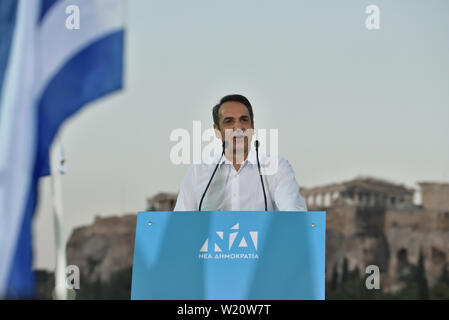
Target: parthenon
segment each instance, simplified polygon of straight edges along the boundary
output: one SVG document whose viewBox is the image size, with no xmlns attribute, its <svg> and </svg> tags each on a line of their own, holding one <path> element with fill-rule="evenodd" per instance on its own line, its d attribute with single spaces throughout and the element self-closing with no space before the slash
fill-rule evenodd
<svg viewBox="0 0 449 320">
<path fill-rule="evenodd" d="M 329 208 L 334 205 L 342 204 L 360 207 L 379 207 L 401 209 L 413 207 L 413 202 L 414 190 L 401 185 L 394 184 L 384 180 L 367 177 L 360 177 L 352 180 L 340 183 L 330 184 L 324 186 L 307 189 L 301 187 L 301 193 L 306 201 L 309 209 Z"/>
</svg>

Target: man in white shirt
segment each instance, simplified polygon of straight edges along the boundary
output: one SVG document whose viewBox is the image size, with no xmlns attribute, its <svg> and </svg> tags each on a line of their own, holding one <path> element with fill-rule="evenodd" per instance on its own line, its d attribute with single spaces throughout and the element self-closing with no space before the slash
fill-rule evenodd
<svg viewBox="0 0 449 320">
<path fill-rule="evenodd" d="M 275 173 L 270 175 L 263 175 L 263 187 L 259 173 L 256 152 L 250 148 L 252 134 L 245 134 L 254 130 L 254 118 L 251 104 L 243 95 L 230 95 L 222 98 L 219 103 L 213 109 L 214 128 L 217 133 L 217 137 L 221 139 L 226 150 L 221 158 L 210 164 L 191 164 L 182 182 L 174 211 L 198 211 L 201 203 L 201 211 L 265 211 L 265 196 L 268 211 L 307 211 L 306 203 L 300 193 L 298 184 L 295 178 L 295 174 L 290 164 L 283 158 L 277 156 L 277 169 Z M 261 167 L 273 160 L 272 157 L 258 153 Z M 213 176 L 208 189 L 207 186 L 213 174 Z M 215 175 L 214 171 L 219 161 Z"/>
</svg>

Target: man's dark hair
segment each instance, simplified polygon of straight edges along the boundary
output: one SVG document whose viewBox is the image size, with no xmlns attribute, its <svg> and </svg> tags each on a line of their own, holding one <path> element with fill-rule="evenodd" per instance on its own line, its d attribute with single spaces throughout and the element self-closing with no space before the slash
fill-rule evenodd
<svg viewBox="0 0 449 320">
<path fill-rule="evenodd" d="M 215 123 L 218 127 L 220 127 L 219 122 L 219 110 L 220 108 L 223 103 L 231 101 L 235 102 L 239 102 L 243 104 L 247 107 L 250 117 L 252 125 L 254 122 L 254 117 L 252 107 L 248 99 L 245 97 L 241 95 L 237 94 L 232 94 L 234 95 L 228 95 L 222 98 L 218 104 L 214 106 L 212 111 L 214 124 Z"/>
</svg>

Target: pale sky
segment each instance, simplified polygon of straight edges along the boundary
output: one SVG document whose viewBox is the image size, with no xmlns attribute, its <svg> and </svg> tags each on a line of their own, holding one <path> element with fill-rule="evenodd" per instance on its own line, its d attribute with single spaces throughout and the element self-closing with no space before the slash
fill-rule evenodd
<svg viewBox="0 0 449 320">
<path fill-rule="evenodd" d="M 171 164 L 169 156 L 171 147 L 176 143 L 168 141 L 171 131 L 177 128 L 184 128 L 192 132 L 192 121 L 200 120 L 204 129 L 212 126 L 211 109 L 224 94 L 239 93 L 247 96 L 254 108 L 256 128 L 279 129 L 279 153 L 293 165 L 299 186 L 309 187 L 348 180 L 360 175 L 368 175 L 415 187 L 418 181 L 449 182 L 449 0 L 413 1 L 409 0 L 385 1 L 376 0 L 318 1 L 162 1 L 128 0 L 125 89 L 90 105 L 67 122 L 60 133 L 67 160 L 68 172 L 63 178 L 64 231 L 68 239 L 73 228 L 93 223 L 95 216 L 121 215 L 145 210 L 146 198 L 161 191 L 177 192 L 187 166 Z M 53 226 L 49 178 L 43 178 L 40 187 L 40 202 L 34 226 L 35 268 L 54 269 Z M 380 30 L 367 30 L 365 8 L 372 3 L 380 8 Z"/>
</svg>

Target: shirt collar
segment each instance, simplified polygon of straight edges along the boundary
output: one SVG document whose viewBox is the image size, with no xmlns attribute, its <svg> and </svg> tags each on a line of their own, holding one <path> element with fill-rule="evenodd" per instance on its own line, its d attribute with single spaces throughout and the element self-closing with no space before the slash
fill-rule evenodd
<svg viewBox="0 0 449 320">
<path fill-rule="evenodd" d="M 257 162 L 256 151 L 251 148 L 249 151 L 247 158 L 247 159 L 242 162 L 242 166 L 243 165 L 247 162 L 251 163 L 252 164 L 257 164 Z M 232 164 L 232 162 L 230 161 L 223 155 L 220 162 L 220 166 L 224 163 L 233 165 Z"/>
</svg>

